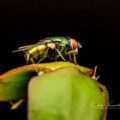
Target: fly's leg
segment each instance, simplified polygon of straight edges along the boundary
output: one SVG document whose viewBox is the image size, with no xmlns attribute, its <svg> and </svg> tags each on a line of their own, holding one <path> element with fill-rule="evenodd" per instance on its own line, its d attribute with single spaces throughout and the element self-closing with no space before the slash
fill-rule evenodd
<svg viewBox="0 0 120 120">
<path fill-rule="evenodd" d="M 59 55 L 57 55 L 55 56 L 55 60 L 56 62 L 58 58 L 62 56 Z"/>
<path fill-rule="evenodd" d="M 38 62 L 39 63 L 45 59 L 48 54 L 49 47 L 48 49 L 47 47 L 47 49 L 42 57 Z"/>
<path fill-rule="evenodd" d="M 69 54 L 69 59 L 72 63 L 72 54 Z M 73 55 L 73 57 L 74 57 L 74 56 Z"/>
<path fill-rule="evenodd" d="M 75 51 L 70 51 L 65 54 L 70 56 L 69 57 L 70 61 L 72 61 L 76 64 L 77 64 L 76 56 L 74 52 Z M 56 58 L 61 57 L 65 62 L 66 60 L 65 59 L 60 52 L 56 49 L 56 50 L 58 53 L 59 55 L 55 58 L 58 59 Z M 70 55 L 73 55 L 73 60 L 72 60 L 72 56 Z"/>
<path fill-rule="evenodd" d="M 15 103 L 11 102 L 9 103 L 12 105 L 10 109 L 13 110 L 17 109 L 24 101 L 24 99 L 21 99 Z"/>
<path fill-rule="evenodd" d="M 69 56 L 69 60 L 72 61 L 72 57 L 70 53 Z"/>
<path fill-rule="evenodd" d="M 59 56 L 61 57 L 63 61 L 67 61 L 66 60 L 60 52 L 60 51 L 55 48 L 56 52 L 57 50 L 58 55 L 57 59 Z"/>
<path fill-rule="evenodd" d="M 76 56 L 77 55 L 73 54 L 73 61 L 76 65 L 77 63 Z"/>
<path fill-rule="evenodd" d="M 96 77 L 97 67 L 98 66 L 95 66 L 94 71 L 92 78 L 96 80 L 97 80 L 101 77 L 99 76 Z"/>
<path fill-rule="evenodd" d="M 76 56 L 75 51 L 70 51 L 66 53 L 66 55 L 70 55 L 68 56 L 73 55 L 73 61 L 72 58 L 69 60 L 72 61 L 76 64 L 77 64 Z"/>
<path fill-rule="evenodd" d="M 47 49 L 42 57 L 38 62 L 39 63 L 46 58 L 46 57 L 48 53 L 49 48 L 47 48 Z M 34 64 L 35 64 L 34 60 L 31 56 L 31 59 L 30 59 L 33 65 Z M 40 72 L 39 70 L 35 68 L 36 73 L 37 73 L 39 76 Z"/>
<path fill-rule="evenodd" d="M 57 60 L 60 56 L 63 61 L 67 61 L 66 60 L 62 54 L 63 53 L 65 53 L 65 47 L 67 46 L 62 46 L 62 48 L 55 48 L 57 47 L 54 48 L 58 54 L 58 55 L 55 56 L 55 60 Z"/>
<path fill-rule="evenodd" d="M 33 59 L 32 57 L 31 60 L 32 64 L 36 64 L 35 63 Z M 36 73 L 39 74 L 39 70 L 35 68 Z"/>
</svg>

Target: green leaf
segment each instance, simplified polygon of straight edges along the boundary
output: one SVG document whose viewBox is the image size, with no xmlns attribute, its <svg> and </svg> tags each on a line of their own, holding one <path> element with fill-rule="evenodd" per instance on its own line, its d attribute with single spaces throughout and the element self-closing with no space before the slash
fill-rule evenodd
<svg viewBox="0 0 120 120">
<path fill-rule="evenodd" d="M 65 67 L 72 66 L 76 67 L 82 72 L 89 76 L 92 76 L 93 74 L 93 70 L 89 68 L 79 65 L 74 64 L 69 62 L 53 62 L 49 63 L 45 63 L 39 64 L 47 67 L 50 67 L 52 69 L 57 69 Z"/>
<path fill-rule="evenodd" d="M 47 63 L 37 64 L 26 65 L 21 67 L 15 68 L 1 75 L 0 76 L 0 101 L 4 101 L 17 100 L 23 98 L 25 98 L 27 94 L 27 91 L 28 83 L 32 77 L 37 76 L 37 71 L 41 71 L 46 72 L 53 71 L 57 69 L 62 68 L 69 66 L 74 66 L 78 68 L 87 75 L 91 74 L 92 72 L 92 70 L 84 67 L 73 64 L 69 62 L 55 62 L 51 63 Z"/>
<path fill-rule="evenodd" d="M 27 88 L 28 82 L 30 79 L 31 78 L 36 75 L 35 71 L 32 69 L 28 70 L 30 69 L 24 69 L 18 68 L 20 69 L 14 69 L 8 72 L 9 73 L 4 73 L 4 74 L 0 76 L 0 101 L 4 101 L 17 100 L 26 96 L 27 92 Z"/>
<path fill-rule="evenodd" d="M 105 110 L 103 106 L 106 104 L 107 98 L 107 90 L 105 93 L 104 89 L 105 87 L 100 84 L 96 81 L 91 78 L 84 73 L 80 71 L 81 70 L 74 66 L 69 66 L 71 67 L 67 67 L 56 70 L 40 76 L 35 77 L 29 82 L 28 97 L 28 119 L 31 120 L 101 120 L 105 119 Z"/>
</svg>

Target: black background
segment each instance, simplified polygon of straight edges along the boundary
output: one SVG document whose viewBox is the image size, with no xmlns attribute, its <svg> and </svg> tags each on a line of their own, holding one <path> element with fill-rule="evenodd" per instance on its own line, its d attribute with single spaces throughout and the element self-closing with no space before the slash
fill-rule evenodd
<svg viewBox="0 0 120 120">
<path fill-rule="evenodd" d="M 77 0 L 64 0 L 58 1 L 52 0 L 36 1 L 38 0 L 32 1 L 25 1 L 5 0 L 0 2 L 0 72 L 1 74 L 6 71 L 15 67 L 17 67 L 25 64 L 24 58 L 22 53 L 11 53 L 11 51 L 16 50 L 19 46 L 31 44 L 36 43 L 40 39 L 51 36 L 70 36 L 75 38 L 82 43 L 84 49 L 80 49 L 78 57 L 78 63 L 87 67 L 94 68 L 95 65 L 98 65 L 98 70 L 97 74 L 100 74 L 101 76 L 100 82 L 107 86 L 110 94 L 110 102 L 111 100 L 113 105 L 120 104 L 120 81 L 120 76 L 119 78 L 120 70 L 120 51 L 120 1 L 113 2 L 112 0 L 100 0 L 96 1 L 84 0 L 85 1 Z M 24 106 L 17 111 L 9 112 L 7 111 L 9 116 L 13 119 L 20 119 L 24 118 L 25 113 L 23 111 Z M 109 109 L 108 116 L 108 120 L 115 120 L 120 119 L 119 115 L 120 111 L 120 106 L 119 109 Z M 5 115 L 7 112 L 3 111 L 5 114 L 1 115 L 7 119 Z M 15 117 L 17 114 L 19 117 L 19 113 L 21 114 L 19 118 Z"/>
</svg>

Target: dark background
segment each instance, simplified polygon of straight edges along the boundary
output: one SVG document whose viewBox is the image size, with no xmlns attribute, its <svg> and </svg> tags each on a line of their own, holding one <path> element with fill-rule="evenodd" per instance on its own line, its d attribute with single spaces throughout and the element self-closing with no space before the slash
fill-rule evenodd
<svg viewBox="0 0 120 120">
<path fill-rule="evenodd" d="M 120 75 L 119 77 L 120 71 L 120 51 L 120 1 L 113 2 L 112 0 L 100 0 L 96 1 L 84 0 L 83 1 L 79 0 L 63 0 L 59 1 L 55 0 L 33 1 L 25 1 L 5 0 L 0 2 L 0 55 L 0 72 L 1 74 L 6 71 L 14 67 L 18 67 L 25 64 L 24 58 L 23 57 L 23 53 L 13 53 L 10 51 L 16 50 L 19 46 L 31 44 L 36 43 L 40 39 L 51 36 L 70 36 L 75 38 L 82 43 L 84 49 L 80 49 L 78 57 L 78 63 L 87 67 L 94 68 L 95 65 L 98 65 L 98 70 L 97 74 L 100 74 L 101 76 L 100 82 L 107 86 L 110 94 L 110 99 L 113 105 L 120 104 Z M 7 117 L 14 119 L 25 119 L 24 114 L 25 116 L 24 109 L 23 111 L 24 106 L 19 109 L 21 110 L 11 112 L 7 111 L 8 116 L 5 116 L 6 112 L 4 109 L 2 116 L 5 117 L 3 120 L 7 119 Z M 108 120 L 116 120 L 120 119 L 119 115 L 120 111 L 120 106 L 119 109 L 113 108 L 115 109 L 109 109 L 108 114 Z M 21 113 L 21 117 L 17 118 Z"/>
</svg>

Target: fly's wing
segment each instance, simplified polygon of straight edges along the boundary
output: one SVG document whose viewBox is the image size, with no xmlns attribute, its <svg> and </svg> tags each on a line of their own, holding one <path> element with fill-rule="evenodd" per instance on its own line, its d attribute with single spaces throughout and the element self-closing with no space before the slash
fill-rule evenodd
<svg viewBox="0 0 120 120">
<path fill-rule="evenodd" d="M 60 36 L 56 36 L 58 37 L 49 37 L 39 40 L 39 43 L 43 43 L 56 42 L 68 41 L 67 38 Z"/>
<path fill-rule="evenodd" d="M 24 52 L 35 46 L 35 44 L 30 44 L 32 45 L 27 45 L 19 47 L 18 46 L 18 50 L 12 51 L 13 53 L 16 52 L 24 51 Z"/>
<path fill-rule="evenodd" d="M 43 39 L 42 40 L 38 40 L 40 41 L 36 44 L 44 44 L 52 42 L 51 40 Z"/>
<path fill-rule="evenodd" d="M 18 47 L 18 50 L 12 51 L 14 54 L 14 52 L 18 52 L 22 51 L 25 52 L 30 49 L 36 46 L 44 44 L 46 42 L 40 42 L 33 44 L 29 45 L 25 45 L 25 46 Z"/>
</svg>

